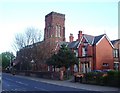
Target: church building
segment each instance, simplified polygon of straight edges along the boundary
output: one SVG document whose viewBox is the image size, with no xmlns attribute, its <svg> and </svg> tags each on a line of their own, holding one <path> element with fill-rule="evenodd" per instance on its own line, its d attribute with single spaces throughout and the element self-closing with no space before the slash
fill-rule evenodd
<svg viewBox="0 0 120 93">
<path fill-rule="evenodd" d="M 19 69 L 22 70 L 30 70 L 32 67 L 32 70 L 41 71 L 47 71 L 48 69 L 47 65 L 45 63 L 46 60 L 53 54 L 57 51 L 59 50 L 58 43 L 65 42 L 65 15 L 60 13 L 54 12 L 52 12 L 48 14 L 45 17 L 45 21 L 44 36 L 44 40 L 40 42 L 32 44 L 32 45 L 27 46 L 23 48 L 17 52 L 17 56 L 16 58 L 19 65 Z M 25 65 L 26 63 L 26 67 Z"/>
</svg>

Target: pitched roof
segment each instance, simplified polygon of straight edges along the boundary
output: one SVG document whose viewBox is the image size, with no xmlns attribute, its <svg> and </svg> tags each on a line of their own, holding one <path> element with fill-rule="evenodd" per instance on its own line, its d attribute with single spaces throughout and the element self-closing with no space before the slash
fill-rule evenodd
<svg viewBox="0 0 120 93">
<path fill-rule="evenodd" d="M 103 35 L 95 36 L 94 38 L 93 45 L 94 45 L 106 34 L 101 34 Z"/>
<path fill-rule="evenodd" d="M 92 45 L 94 45 L 106 34 L 98 35 L 100 36 L 95 36 L 84 34 L 85 39 L 87 39 L 88 43 Z"/>
<path fill-rule="evenodd" d="M 120 40 L 120 39 L 115 39 L 117 40 L 112 40 L 111 42 L 113 45 Z"/>
<path fill-rule="evenodd" d="M 69 42 L 68 44 L 68 48 L 78 49 L 77 48 L 78 46 L 80 41 L 72 41 L 74 42 Z"/>
<path fill-rule="evenodd" d="M 94 40 L 94 36 L 90 35 L 84 34 L 85 38 L 87 39 L 88 43 L 92 44 L 93 40 Z"/>
<path fill-rule="evenodd" d="M 103 36 L 106 36 L 106 34 L 102 34 L 102 35 L 95 36 L 84 34 L 83 33 L 83 37 L 87 40 L 88 43 L 92 45 L 96 45 L 101 39 Z M 109 39 L 108 38 L 107 36 L 107 38 L 111 45 L 113 46 Z"/>
</svg>

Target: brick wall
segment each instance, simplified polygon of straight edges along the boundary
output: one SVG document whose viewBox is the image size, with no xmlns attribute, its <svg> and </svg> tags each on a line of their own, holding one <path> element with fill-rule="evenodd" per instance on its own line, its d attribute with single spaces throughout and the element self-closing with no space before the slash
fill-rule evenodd
<svg viewBox="0 0 120 93">
<path fill-rule="evenodd" d="M 107 68 L 108 67 L 104 67 L 103 64 L 104 63 L 108 63 L 109 64 L 108 68 L 111 69 L 113 69 L 113 49 L 109 42 L 107 40 L 105 36 L 101 41 L 101 42 L 98 43 L 98 45 L 96 45 L 96 69 L 101 69 L 101 70 L 105 68 L 106 70 Z"/>
<path fill-rule="evenodd" d="M 53 12 L 49 13 L 49 14 L 45 16 L 45 29 L 44 40 L 51 38 L 55 38 L 53 39 L 58 41 L 58 39 L 61 41 L 65 41 L 65 15 L 63 14 L 58 13 L 54 12 Z M 60 37 L 57 37 L 56 39 L 56 26 L 59 26 L 60 28 Z"/>
</svg>

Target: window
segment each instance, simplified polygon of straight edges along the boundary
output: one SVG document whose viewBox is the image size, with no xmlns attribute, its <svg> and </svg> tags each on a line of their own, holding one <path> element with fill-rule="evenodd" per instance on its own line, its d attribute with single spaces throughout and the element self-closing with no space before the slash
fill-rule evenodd
<svg viewBox="0 0 120 93">
<path fill-rule="evenodd" d="M 74 50 L 74 52 L 76 56 L 77 58 L 78 56 L 78 51 L 76 50 Z"/>
<path fill-rule="evenodd" d="M 114 62 L 114 70 L 119 70 L 119 62 Z"/>
<path fill-rule="evenodd" d="M 118 57 L 118 49 L 114 49 L 113 52 L 114 57 Z"/>
<path fill-rule="evenodd" d="M 74 72 L 78 72 L 78 68 L 76 64 L 74 66 Z"/>
<path fill-rule="evenodd" d="M 48 66 L 48 71 L 50 71 L 50 66 Z"/>
<path fill-rule="evenodd" d="M 58 27 L 58 37 L 60 37 L 60 31 L 61 27 L 59 25 Z"/>
<path fill-rule="evenodd" d="M 107 63 L 103 63 L 103 66 L 109 66 L 109 64 Z"/>
<path fill-rule="evenodd" d="M 85 46 L 84 48 L 83 46 L 82 51 L 82 56 L 86 56 Z"/>
<path fill-rule="evenodd" d="M 60 33 L 61 27 L 57 25 L 56 28 L 55 38 L 56 37 L 60 37 Z"/>
<path fill-rule="evenodd" d="M 57 31 L 58 33 L 57 27 L 56 25 L 56 30 L 55 37 L 57 37 Z"/>
</svg>

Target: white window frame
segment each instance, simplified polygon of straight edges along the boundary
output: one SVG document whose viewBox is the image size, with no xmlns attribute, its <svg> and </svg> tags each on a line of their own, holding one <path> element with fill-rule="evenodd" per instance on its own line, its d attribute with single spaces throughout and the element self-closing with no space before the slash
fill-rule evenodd
<svg viewBox="0 0 120 93">
<path fill-rule="evenodd" d="M 113 51 L 113 55 L 116 59 L 118 56 L 118 49 L 114 49 Z"/>
<path fill-rule="evenodd" d="M 87 55 L 86 54 L 85 47 L 82 47 L 82 55 L 83 57 Z"/>
</svg>

